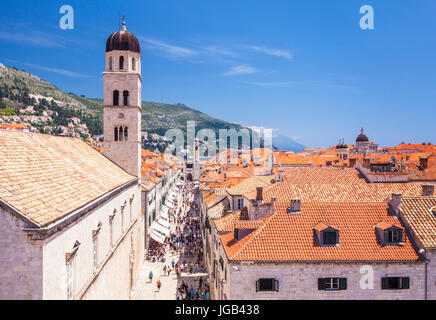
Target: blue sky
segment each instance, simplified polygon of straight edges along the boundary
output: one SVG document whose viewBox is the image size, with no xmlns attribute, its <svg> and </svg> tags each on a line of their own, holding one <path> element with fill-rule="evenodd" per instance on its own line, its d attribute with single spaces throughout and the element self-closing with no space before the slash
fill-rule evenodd
<svg viewBox="0 0 436 320">
<path fill-rule="evenodd" d="M 385 147 L 403 142 L 436 142 L 436 0 L 407 1 L 393 0 L 375 1 L 339 0 L 335 1 L 247 0 L 205 0 L 39 1 L 4 1 L 0 13 L 0 62 L 34 73 L 64 90 L 92 97 L 102 97 L 102 76 L 106 38 L 119 27 L 118 13 L 126 15 L 127 30 L 135 34 L 140 41 L 142 52 L 143 100 L 172 103 L 184 103 L 215 117 L 249 126 L 272 128 L 278 133 L 292 137 L 304 145 L 317 147 L 333 145 L 344 137 L 346 143 L 353 143 L 362 125 L 370 138 Z M 59 26 L 59 8 L 65 4 L 72 5 L 75 16 L 75 30 L 62 30 Z M 373 6 L 375 13 L 375 30 L 363 30 L 359 28 L 360 7 L 365 4 Z"/>
</svg>

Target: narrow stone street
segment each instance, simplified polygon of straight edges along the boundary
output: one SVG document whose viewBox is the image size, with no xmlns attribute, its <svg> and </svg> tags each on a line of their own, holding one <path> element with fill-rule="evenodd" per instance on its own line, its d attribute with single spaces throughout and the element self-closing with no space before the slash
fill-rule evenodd
<svg viewBox="0 0 436 320">
<path fill-rule="evenodd" d="M 158 261 L 154 262 L 147 260 L 145 260 L 135 289 L 132 296 L 132 299 L 137 300 L 175 300 L 176 297 L 178 278 L 173 269 L 168 277 L 167 272 L 164 276 L 163 266 L 170 266 L 173 258 L 177 263 L 179 259 L 179 254 L 172 255 L 167 248 L 166 255 L 166 259 L 165 263 Z M 160 280 L 162 284 L 160 290 L 157 289 L 157 280 Z M 150 284 L 149 275 L 151 270 L 153 274 L 153 279 Z"/>
<path fill-rule="evenodd" d="M 131 295 L 131 299 L 136 300 L 165 300 L 188 299 L 206 299 L 205 285 L 207 284 L 207 271 L 199 267 L 199 261 L 203 260 L 201 235 L 198 222 L 198 212 L 194 209 L 196 208 L 194 197 L 189 188 L 183 188 L 183 203 L 179 205 L 180 210 L 178 215 L 172 214 L 169 220 L 170 226 L 170 234 L 162 248 L 165 247 L 164 256 L 164 263 L 159 259 L 153 260 L 145 259 L 135 288 Z M 171 250 L 170 242 L 174 245 L 175 250 Z M 149 276 L 152 271 L 153 277 L 151 282 Z M 159 280 L 161 284 L 160 290 L 157 285 Z M 175 268 L 171 267 L 174 260 Z M 177 276 L 177 268 L 180 272 Z M 195 291 L 195 296 L 191 298 Z M 169 274 L 167 270 L 171 270 Z"/>
</svg>

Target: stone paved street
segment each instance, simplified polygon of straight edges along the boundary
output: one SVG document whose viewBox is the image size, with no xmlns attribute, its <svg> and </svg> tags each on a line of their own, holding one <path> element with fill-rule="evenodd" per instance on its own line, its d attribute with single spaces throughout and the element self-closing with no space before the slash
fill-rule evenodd
<svg viewBox="0 0 436 320">
<path fill-rule="evenodd" d="M 168 248 L 166 255 L 166 263 L 158 262 L 153 262 L 145 260 L 136 286 L 131 299 L 138 300 L 175 300 L 176 298 L 177 285 L 178 281 L 176 274 L 173 270 L 169 276 L 163 274 L 163 269 L 165 265 L 170 266 L 173 258 L 177 262 L 179 258 L 179 254 L 173 255 L 170 253 Z M 152 283 L 149 283 L 149 272 L 153 271 L 153 279 Z M 157 288 L 157 282 L 160 278 L 162 284 L 159 292 Z"/>
<path fill-rule="evenodd" d="M 177 299 L 178 284 L 184 283 L 190 287 L 197 288 L 197 283 L 200 278 L 207 279 L 207 273 L 202 270 L 198 270 L 204 272 L 198 272 L 195 269 L 193 273 L 186 272 L 182 272 L 178 278 L 175 271 L 171 266 L 173 258 L 176 265 L 184 263 L 186 267 L 190 263 L 195 266 L 196 264 L 196 258 L 195 254 L 187 253 L 191 249 L 185 247 L 189 240 L 186 240 L 185 246 L 180 246 L 177 253 L 172 253 L 170 249 L 170 245 L 166 245 L 165 256 L 165 262 L 161 262 L 158 258 L 155 262 L 145 259 L 135 288 L 131 295 L 131 299 L 138 300 L 173 300 Z M 183 207 L 181 211 L 180 219 L 190 221 L 191 217 L 197 214 L 193 208 L 187 207 Z M 170 219 L 170 229 L 172 234 L 176 234 L 176 219 Z M 186 236 L 192 236 L 193 226 L 188 222 L 190 227 L 183 230 L 187 233 L 182 236 L 182 240 Z M 169 276 L 167 272 L 164 275 L 164 267 L 172 269 Z M 150 270 L 153 274 L 153 278 L 151 284 L 149 278 Z M 157 284 L 159 279 L 161 283 L 161 287 L 158 291 Z M 197 235 L 199 230 L 195 229 Z"/>
</svg>

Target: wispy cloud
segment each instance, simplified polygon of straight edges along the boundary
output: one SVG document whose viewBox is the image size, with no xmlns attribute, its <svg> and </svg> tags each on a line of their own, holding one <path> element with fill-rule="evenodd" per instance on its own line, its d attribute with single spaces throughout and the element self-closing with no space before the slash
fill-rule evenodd
<svg viewBox="0 0 436 320">
<path fill-rule="evenodd" d="M 0 31 L 0 39 L 8 41 L 39 46 L 46 47 L 64 47 L 60 38 L 54 38 L 50 35 L 42 34 L 38 33 L 32 34 L 17 33 Z"/>
<path fill-rule="evenodd" d="M 147 47 L 163 52 L 167 56 L 172 58 L 179 59 L 191 58 L 197 55 L 197 51 L 192 49 L 174 45 L 165 42 L 143 37 L 137 37 L 144 43 L 145 43 Z"/>
<path fill-rule="evenodd" d="M 258 71 L 254 68 L 248 65 L 237 65 L 239 66 L 232 67 L 230 70 L 223 74 L 223 76 L 231 76 L 245 74 L 252 74 L 257 72 Z"/>
<path fill-rule="evenodd" d="M 234 52 L 229 50 L 214 46 L 207 46 L 202 48 L 204 49 L 204 50 L 210 53 L 227 56 L 234 57 L 239 56 Z"/>
<path fill-rule="evenodd" d="M 296 82 L 290 81 L 287 81 L 283 82 L 245 82 L 248 84 L 257 86 L 268 87 L 287 87 L 298 84 L 300 83 Z"/>
<path fill-rule="evenodd" d="M 72 77 L 81 78 L 92 78 L 91 76 L 82 74 L 75 72 L 67 70 L 62 69 L 52 68 L 35 64 L 29 63 L 20 63 L 23 65 L 33 68 L 45 71 L 59 74 Z"/>
<path fill-rule="evenodd" d="M 250 49 L 259 52 L 269 55 L 273 56 L 280 57 L 290 60 L 293 59 L 293 55 L 287 50 L 283 49 L 272 49 L 261 46 L 248 46 L 246 47 Z"/>
</svg>

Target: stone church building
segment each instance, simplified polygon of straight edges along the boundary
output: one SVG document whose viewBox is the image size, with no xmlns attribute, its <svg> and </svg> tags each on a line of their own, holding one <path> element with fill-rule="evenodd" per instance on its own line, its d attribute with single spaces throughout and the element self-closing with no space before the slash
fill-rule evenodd
<svg viewBox="0 0 436 320">
<path fill-rule="evenodd" d="M 140 154 L 141 96 L 141 57 L 139 43 L 135 36 L 127 31 L 123 21 L 123 28 L 108 38 L 106 49 L 106 69 L 104 73 L 104 156 L 79 139 L 33 133 L 0 131 L 0 300 L 12 299 L 128 299 L 135 284 L 143 262 L 145 216 L 141 207 Z"/>
</svg>

